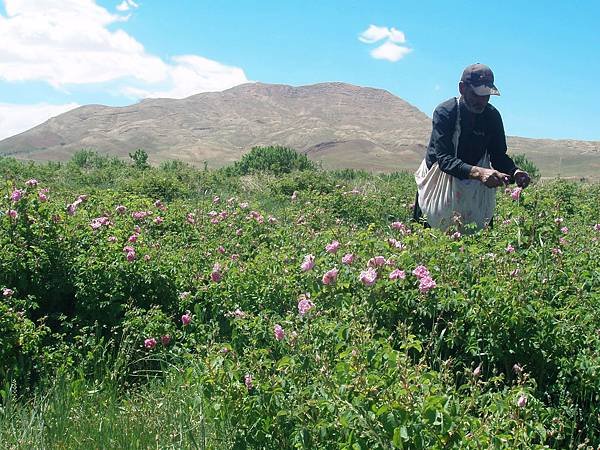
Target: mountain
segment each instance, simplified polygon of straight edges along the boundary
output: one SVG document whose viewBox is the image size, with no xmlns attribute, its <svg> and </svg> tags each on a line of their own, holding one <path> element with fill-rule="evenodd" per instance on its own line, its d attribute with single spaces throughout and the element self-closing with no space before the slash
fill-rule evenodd
<svg viewBox="0 0 600 450">
<path fill-rule="evenodd" d="M 222 92 L 201 93 L 184 99 L 148 99 L 127 107 L 110 107 L 99 105 L 87 105 L 57 116 L 25 132 L 0 141 L 0 154 L 35 160 L 68 160 L 74 152 L 84 148 L 125 158 L 140 147 L 148 153 L 152 163 L 176 158 L 200 166 L 205 160 L 210 167 L 222 166 L 238 159 L 254 145 L 283 145 L 307 153 L 311 159 L 322 161 L 324 167 L 346 167 L 385 171 L 416 168 L 422 159 L 431 129 L 431 119 L 412 105 L 384 90 L 333 82 L 295 87 L 284 85 L 253 83 L 241 85 Z M 538 165 L 544 175 L 582 176 L 600 173 L 600 142 L 543 140 L 509 137 L 509 152 L 524 153 Z"/>
</svg>

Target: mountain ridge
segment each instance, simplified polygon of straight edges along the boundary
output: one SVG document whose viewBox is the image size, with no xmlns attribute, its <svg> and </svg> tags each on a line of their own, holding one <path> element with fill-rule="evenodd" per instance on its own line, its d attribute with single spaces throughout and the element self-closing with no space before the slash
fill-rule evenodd
<svg viewBox="0 0 600 450">
<path fill-rule="evenodd" d="M 283 84 L 247 83 L 219 92 L 198 93 L 183 99 L 149 98 L 128 106 L 84 105 L 55 117 L 27 131 L 0 141 L 0 155 L 10 155 L 20 159 L 47 160 L 66 160 L 83 147 L 123 158 L 136 149 L 141 148 L 148 153 L 151 163 L 176 158 L 199 166 L 206 161 L 211 167 L 219 167 L 237 160 L 254 145 L 280 145 L 294 148 L 330 168 L 345 167 L 384 171 L 416 168 L 423 157 L 431 129 L 431 119 L 413 105 L 383 89 L 363 87 L 341 82 L 327 82 L 303 86 L 291 86 Z M 590 141 L 538 139 L 508 137 L 509 152 L 525 154 L 537 164 L 544 175 L 589 176 L 600 173 L 600 142 Z"/>
</svg>

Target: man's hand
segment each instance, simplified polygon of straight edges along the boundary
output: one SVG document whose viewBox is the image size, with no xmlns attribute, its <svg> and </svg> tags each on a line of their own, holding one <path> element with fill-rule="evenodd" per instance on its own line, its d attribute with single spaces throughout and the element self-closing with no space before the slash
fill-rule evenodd
<svg viewBox="0 0 600 450">
<path fill-rule="evenodd" d="M 526 188 L 530 183 L 530 177 L 528 173 L 522 170 L 518 169 L 514 172 L 514 178 L 516 183 L 518 187 Z"/>
<path fill-rule="evenodd" d="M 472 166 L 469 176 L 472 179 L 477 179 L 486 186 L 490 188 L 495 188 L 507 184 L 510 176 L 506 174 L 493 169 L 488 169 L 476 166 Z"/>
</svg>

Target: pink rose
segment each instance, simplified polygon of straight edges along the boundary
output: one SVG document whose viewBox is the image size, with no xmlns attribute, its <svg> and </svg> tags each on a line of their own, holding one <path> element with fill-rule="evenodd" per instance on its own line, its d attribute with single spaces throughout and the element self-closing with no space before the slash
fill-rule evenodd
<svg viewBox="0 0 600 450">
<path fill-rule="evenodd" d="M 323 284 L 328 285 L 335 283 L 336 280 L 338 275 L 338 270 L 337 268 L 333 268 L 328 271 L 323 275 L 322 280 Z"/>
<path fill-rule="evenodd" d="M 390 273 L 389 278 L 391 280 L 395 280 L 399 279 L 403 280 L 406 278 L 406 274 L 405 271 L 398 269 L 396 269 Z"/>
<path fill-rule="evenodd" d="M 385 257 L 381 256 L 376 256 L 368 260 L 368 264 L 367 262 L 368 267 L 380 267 L 386 264 L 386 260 Z"/>
<path fill-rule="evenodd" d="M 359 280 L 366 286 L 371 286 L 375 283 L 377 278 L 377 274 L 376 270 L 372 267 L 370 267 L 366 270 L 361 272 L 359 276 Z"/>
<path fill-rule="evenodd" d="M 354 256 L 352 253 L 347 253 L 349 254 L 344 255 L 342 259 L 342 263 L 346 265 L 351 265 L 353 262 L 355 257 Z"/>
<path fill-rule="evenodd" d="M 145 348 L 150 349 L 154 348 L 157 344 L 157 342 L 155 338 L 147 338 L 149 339 L 145 339 L 144 344 Z"/>
<path fill-rule="evenodd" d="M 191 315 L 189 311 L 182 315 L 181 317 L 181 321 L 184 327 L 190 324 L 191 322 Z"/>
<path fill-rule="evenodd" d="M 425 276 L 420 279 L 419 286 L 419 291 L 424 294 L 428 293 L 431 290 L 436 287 L 436 282 L 429 276 Z"/>
<path fill-rule="evenodd" d="M 419 265 L 414 269 L 412 273 L 419 279 L 430 276 L 430 274 L 427 268 L 423 265 Z"/>
<path fill-rule="evenodd" d="M 274 335 L 276 340 L 280 341 L 284 339 L 284 334 L 285 336 L 284 329 L 278 324 L 277 323 L 274 327 Z"/>
<path fill-rule="evenodd" d="M 246 374 L 244 378 L 244 383 L 248 391 L 249 391 L 253 389 L 253 379 L 251 375 L 250 374 Z"/>
<path fill-rule="evenodd" d="M 302 294 L 299 298 L 298 307 L 299 313 L 302 317 L 303 316 L 315 306 L 313 302 L 310 299 L 309 295 L 307 294 Z"/>
<path fill-rule="evenodd" d="M 338 250 L 340 246 L 340 244 L 336 239 L 329 244 L 326 245 L 326 252 L 335 254 Z"/>
<path fill-rule="evenodd" d="M 301 270 L 305 272 L 310 270 L 314 267 L 315 263 L 315 256 L 311 254 L 305 256 L 303 261 L 301 265 Z"/>
</svg>

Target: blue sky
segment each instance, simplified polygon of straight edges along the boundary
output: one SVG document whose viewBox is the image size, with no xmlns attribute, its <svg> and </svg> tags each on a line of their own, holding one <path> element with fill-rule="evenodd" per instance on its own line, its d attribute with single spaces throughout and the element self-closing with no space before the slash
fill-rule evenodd
<svg viewBox="0 0 600 450">
<path fill-rule="evenodd" d="M 95 103 L 118 106 L 134 103 L 142 98 L 162 96 L 179 98 L 205 91 L 214 91 L 253 81 L 302 85 L 332 80 L 385 89 L 409 102 L 430 116 L 437 103 L 457 94 L 457 83 L 464 66 L 476 62 L 487 63 L 494 71 L 502 95 L 491 100 L 502 113 L 507 134 L 528 137 L 600 140 L 600 96 L 597 91 L 600 71 L 600 1 L 506 1 L 502 2 L 440 1 L 258 1 L 129 0 L 0 0 L 0 139 L 32 127 L 51 116 L 82 104 Z"/>
</svg>

